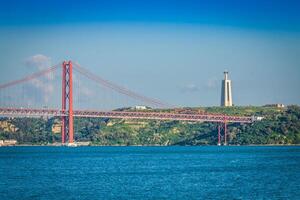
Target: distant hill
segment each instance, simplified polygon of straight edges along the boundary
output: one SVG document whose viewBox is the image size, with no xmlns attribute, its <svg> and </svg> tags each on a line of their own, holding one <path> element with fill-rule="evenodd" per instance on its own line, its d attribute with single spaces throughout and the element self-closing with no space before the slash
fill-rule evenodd
<svg viewBox="0 0 300 200">
<path fill-rule="evenodd" d="M 170 121 L 136 120 L 81 118 L 82 119 L 75 119 L 75 141 L 91 141 L 93 145 L 213 145 L 217 144 L 217 123 L 201 123 Z M 216 113 L 222 113 L 231 115 L 252 116 L 264 116 L 263 121 L 258 121 L 253 124 L 228 124 L 228 143 L 232 145 L 250 145 L 255 144 L 259 145 L 270 144 L 300 144 L 300 106 L 293 105 L 286 108 L 264 107 L 255 107 L 251 106 L 245 107 L 214 107 L 188 108 L 172 110 L 155 110 L 160 112 L 195 113 L 203 112 Z M 59 122 L 59 118 L 52 118 L 48 119 L 38 118 L 15 118 L 11 119 L 5 118 L 0 118 L 1 124 L 7 124 L 15 129 L 0 127 L 0 139 L 13 139 L 17 140 L 19 144 L 47 144 L 61 141 L 60 134 L 52 132 Z"/>
</svg>

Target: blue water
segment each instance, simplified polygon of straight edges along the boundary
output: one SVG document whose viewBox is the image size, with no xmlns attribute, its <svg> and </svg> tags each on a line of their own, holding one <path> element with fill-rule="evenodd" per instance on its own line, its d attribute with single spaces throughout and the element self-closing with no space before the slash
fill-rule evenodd
<svg viewBox="0 0 300 200">
<path fill-rule="evenodd" d="M 180 147 L 80 147 L 76 148 L 58 147 L 0 147 L 0 199 L 102 199 L 237 199 L 300 199 L 300 147 Z"/>
</svg>

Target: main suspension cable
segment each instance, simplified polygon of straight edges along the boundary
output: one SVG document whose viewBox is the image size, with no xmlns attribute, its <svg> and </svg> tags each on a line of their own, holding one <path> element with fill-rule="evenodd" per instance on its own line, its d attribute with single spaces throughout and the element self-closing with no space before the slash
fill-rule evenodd
<svg viewBox="0 0 300 200">
<path fill-rule="evenodd" d="M 42 76 L 51 72 L 57 69 L 62 66 L 60 64 L 56 64 L 58 65 L 55 65 L 44 70 L 42 70 L 27 76 L 23 78 L 6 83 L 2 84 L 0 84 L 0 89 L 2 89 L 16 85 L 22 83 L 32 80 L 38 77 Z"/>
<path fill-rule="evenodd" d="M 102 85 L 103 86 L 107 87 L 132 98 L 140 100 L 140 101 L 149 103 L 149 104 L 164 108 L 169 107 L 173 107 L 172 105 L 162 102 L 158 100 L 141 95 L 126 88 L 118 85 L 102 78 L 102 77 L 96 75 L 90 72 L 86 69 L 80 66 L 79 64 L 75 63 L 74 64 L 74 69 L 91 80 L 92 80 Z"/>
</svg>

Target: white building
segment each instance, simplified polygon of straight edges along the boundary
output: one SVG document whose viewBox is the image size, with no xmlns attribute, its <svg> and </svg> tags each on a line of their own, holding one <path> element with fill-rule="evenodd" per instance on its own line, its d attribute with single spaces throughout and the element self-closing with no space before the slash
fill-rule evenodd
<svg viewBox="0 0 300 200">
<path fill-rule="evenodd" d="M 134 107 L 136 110 L 146 110 L 147 108 L 147 106 L 139 105 L 138 105 Z"/>
</svg>

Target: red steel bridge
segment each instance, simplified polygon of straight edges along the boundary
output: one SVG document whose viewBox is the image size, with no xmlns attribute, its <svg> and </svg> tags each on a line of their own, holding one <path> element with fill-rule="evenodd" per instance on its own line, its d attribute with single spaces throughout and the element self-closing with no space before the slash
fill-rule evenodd
<svg viewBox="0 0 300 200">
<path fill-rule="evenodd" d="M 53 117 L 61 117 L 62 131 L 61 130 L 62 139 L 62 143 L 74 143 L 74 123 L 73 121 L 74 117 L 101 118 L 137 119 L 150 120 L 171 120 L 197 122 L 213 122 L 218 123 L 218 144 L 221 145 L 221 138 L 224 138 L 224 144 L 227 144 L 227 123 L 251 123 L 254 121 L 253 117 L 232 116 L 221 114 L 199 113 L 174 113 L 170 112 L 166 109 L 162 109 L 158 111 L 127 111 L 114 111 L 110 110 L 106 111 L 82 109 L 78 110 L 73 109 L 73 97 L 74 83 L 73 70 L 102 86 L 121 94 L 158 108 L 172 108 L 173 106 L 158 100 L 141 95 L 126 88 L 106 80 L 90 72 L 78 64 L 66 61 L 61 64 L 44 69 L 20 79 L 3 84 L 0 85 L 0 91 L 14 86 L 34 81 L 37 83 L 38 77 L 47 76 L 58 69 L 61 71 L 61 109 L 39 108 L 30 108 L 7 106 L 0 105 L 0 116 L 17 117 L 36 117 L 40 116 Z M 223 137 L 221 133 L 223 129 Z"/>
</svg>

